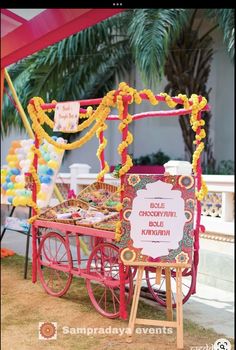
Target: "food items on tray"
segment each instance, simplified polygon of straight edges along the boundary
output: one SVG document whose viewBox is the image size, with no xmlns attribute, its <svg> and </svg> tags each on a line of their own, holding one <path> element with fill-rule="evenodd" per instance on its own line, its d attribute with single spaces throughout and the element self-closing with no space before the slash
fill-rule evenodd
<svg viewBox="0 0 236 350">
<path fill-rule="evenodd" d="M 93 226 L 103 221 L 109 219 L 107 218 L 112 218 L 117 217 L 117 213 L 113 213 L 105 214 L 102 212 L 90 210 L 89 212 L 88 210 L 86 217 L 80 220 L 77 220 L 76 223 L 77 225 L 90 226 L 92 227 Z"/>
<path fill-rule="evenodd" d="M 110 218 L 112 218 L 118 215 L 117 212 L 112 212 L 106 209 L 102 209 L 98 210 L 98 208 L 90 207 L 85 203 L 85 209 L 80 207 L 79 206 L 79 202 L 77 205 L 73 205 L 68 202 L 64 202 L 63 205 L 59 205 L 53 208 L 47 210 L 39 216 L 41 219 L 53 221 L 53 220 L 66 223 L 70 223 L 83 226 L 93 227 L 94 225 Z"/>
<path fill-rule="evenodd" d="M 111 192 L 106 189 L 100 188 L 99 189 L 95 189 L 82 193 L 80 198 L 84 201 L 88 202 L 91 205 L 96 206 L 100 206 L 111 196 Z"/>
<path fill-rule="evenodd" d="M 102 230 L 115 231 L 117 222 L 117 220 L 113 219 L 105 222 L 104 222 L 96 224 L 95 228 L 102 229 Z"/>
</svg>

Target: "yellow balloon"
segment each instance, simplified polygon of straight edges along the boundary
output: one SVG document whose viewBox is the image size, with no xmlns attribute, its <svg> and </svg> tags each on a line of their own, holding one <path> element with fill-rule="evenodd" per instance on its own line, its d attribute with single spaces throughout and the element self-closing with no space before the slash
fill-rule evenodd
<svg viewBox="0 0 236 350">
<path fill-rule="evenodd" d="M 10 162 L 13 161 L 14 161 L 15 157 L 15 155 L 7 155 L 6 159 L 8 164 Z"/>
<path fill-rule="evenodd" d="M 17 162 L 15 161 L 10 161 L 8 164 L 10 168 L 17 168 Z"/>
<path fill-rule="evenodd" d="M 33 152 L 29 152 L 27 156 L 27 159 L 32 160 L 33 160 L 34 156 L 34 153 Z"/>
<path fill-rule="evenodd" d="M 15 183 L 14 186 L 15 189 L 24 189 L 25 185 L 25 183 L 21 182 L 17 182 L 19 183 Z"/>
<path fill-rule="evenodd" d="M 58 167 L 58 162 L 54 161 L 55 160 L 50 160 L 47 165 L 48 165 L 48 167 L 55 169 Z"/>
<path fill-rule="evenodd" d="M 48 195 L 44 192 L 40 191 L 37 195 L 37 198 L 40 200 L 44 200 L 42 201 L 46 200 L 47 196 Z"/>
<path fill-rule="evenodd" d="M 4 183 L 6 179 L 6 177 L 7 176 L 3 175 L 1 177 L 1 183 Z"/>
<path fill-rule="evenodd" d="M 1 174 L 2 176 L 6 176 L 7 174 L 7 169 L 1 169 Z"/>
</svg>

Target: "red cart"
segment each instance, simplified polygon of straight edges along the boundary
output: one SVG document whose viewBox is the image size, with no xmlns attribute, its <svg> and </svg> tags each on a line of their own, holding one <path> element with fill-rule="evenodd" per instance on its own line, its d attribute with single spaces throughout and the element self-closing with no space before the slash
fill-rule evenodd
<svg viewBox="0 0 236 350">
<path fill-rule="evenodd" d="M 107 317 L 112 318 L 118 317 L 127 318 L 126 306 L 131 299 L 133 288 L 133 280 L 136 270 L 123 265 L 119 258 L 119 245 L 116 241 L 114 232 L 68 224 L 40 220 L 36 219 L 32 224 L 33 265 L 32 280 L 35 284 L 38 275 L 45 290 L 51 295 L 61 297 L 69 290 L 73 275 L 85 278 L 87 290 L 92 303 L 98 312 Z M 193 263 L 191 267 L 183 270 L 183 303 L 185 303 L 196 290 L 196 275 L 199 257 L 199 237 L 200 229 L 201 207 L 200 200 L 196 198 L 196 213 L 194 235 Z M 168 111 L 155 111 L 133 115 L 132 120 L 136 120 L 144 118 L 180 116 L 192 113 L 194 101 L 188 100 L 188 106 L 186 106 L 186 99 L 174 96 L 171 100 L 174 104 L 184 104 L 185 108 Z M 155 300 L 162 305 L 166 307 L 165 294 L 165 280 L 164 269 L 162 275 L 163 279 L 160 285 L 155 285 L 155 276 L 152 276 L 153 270 L 149 266 L 146 270 L 146 280 L 148 288 Z M 127 120 L 128 112 L 128 106 L 132 101 L 130 93 L 123 93 L 121 99 L 123 103 L 122 117 L 109 115 L 106 120 Z M 91 237 L 91 252 L 87 260 L 82 256 L 80 242 L 82 236 Z M 202 187 L 200 156 L 195 169 L 196 190 L 200 191 Z M 102 99 L 80 100 L 80 106 L 88 106 L 101 104 Z M 127 164 L 127 148 L 129 141 L 121 151 L 121 165 Z M 175 269 L 171 271 L 172 282 L 173 307 L 175 307 Z M 121 130 L 123 143 L 128 138 L 128 121 Z M 154 96 L 157 101 L 170 102 L 170 96 L 163 94 Z M 51 104 L 41 103 L 40 110 L 48 110 L 55 107 L 55 103 Z M 146 91 L 137 93 L 141 99 L 150 99 L 150 93 Z M 105 169 L 104 150 L 102 148 L 100 155 L 101 169 Z M 72 259 L 71 246 L 71 240 L 75 240 L 76 258 Z M 201 112 L 210 108 L 205 105 L 197 111 L 197 120 L 201 120 Z M 35 203 L 37 199 L 36 183 L 33 183 L 33 199 Z M 34 158 L 34 166 L 37 170 L 38 156 L 36 151 Z M 35 147 L 39 148 L 39 140 L 36 132 L 35 137 Z M 99 138 L 100 145 L 104 140 L 104 134 L 100 131 Z M 114 92 L 114 102 L 121 90 Z M 121 186 L 124 182 L 124 173 L 120 176 Z M 121 204 L 123 199 L 123 190 L 121 190 Z M 120 210 L 120 222 L 122 219 L 122 210 Z M 34 105 L 33 98 L 29 104 Z M 200 132 L 198 126 L 196 133 Z M 86 111 L 81 107 L 81 112 Z M 197 100 L 201 102 L 201 96 Z M 196 146 L 200 145 L 198 141 Z"/>
</svg>

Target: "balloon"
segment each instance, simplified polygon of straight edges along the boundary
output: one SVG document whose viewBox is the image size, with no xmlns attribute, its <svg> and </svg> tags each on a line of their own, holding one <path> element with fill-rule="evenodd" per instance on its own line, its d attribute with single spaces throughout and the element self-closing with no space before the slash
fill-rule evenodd
<svg viewBox="0 0 236 350">
<path fill-rule="evenodd" d="M 14 142 L 13 140 L 11 144 L 13 148 L 19 148 L 21 144 L 21 141 L 15 140 Z"/>
<path fill-rule="evenodd" d="M 1 175 L 5 175 L 6 177 L 7 173 L 7 169 L 1 169 Z"/>
<path fill-rule="evenodd" d="M 1 184 L 5 182 L 6 180 L 6 176 L 5 175 L 1 175 Z"/>
<path fill-rule="evenodd" d="M 49 190 L 50 185 L 49 187 L 47 184 L 43 183 L 41 185 L 41 191 L 44 192 L 48 192 Z"/>
<path fill-rule="evenodd" d="M 18 175 L 15 177 L 15 181 L 18 182 L 23 182 L 24 180 L 24 176 L 22 175 Z"/>
<path fill-rule="evenodd" d="M 39 174 L 47 174 L 48 167 L 45 165 L 40 165 L 39 168 Z"/>
<path fill-rule="evenodd" d="M 49 154 L 47 153 L 43 155 L 43 157 L 46 162 L 50 161 L 51 158 Z"/>
<path fill-rule="evenodd" d="M 17 176 L 13 175 L 10 177 L 12 183 L 16 182 L 15 181 L 15 177 Z"/>
<path fill-rule="evenodd" d="M 42 176 L 40 177 L 40 181 L 43 183 L 49 184 L 51 181 L 51 177 L 46 175 L 47 176 Z"/>
<path fill-rule="evenodd" d="M 57 141 L 57 136 L 52 136 L 52 139 L 55 141 Z"/>
<path fill-rule="evenodd" d="M 55 147 L 54 151 L 58 154 L 61 154 L 65 151 L 63 149 L 57 148 Z"/>
<path fill-rule="evenodd" d="M 34 157 L 34 153 L 33 152 L 29 152 L 27 155 L 27 159 L 31 160 L 32 161 Z"/>
<path fill-rule="evenodd" d="M 46 163 L 46 162 L 41 156 L 38 160 L 38 163 L 42 165 L 45 165 Z"/>
<path fill-rule="evenodd" d="M 6 182 L 11 182 L 10 176 L 8 176 L 10 175 L 6 176 Z"/>
<path fill-rule="evenodd" d="M 14 161 L 10 161 L 8 164 L 10 168 L 15 168 L 16 166 L 16 162 Z"/>
<path fill-rule="evenodd" d="M 8 182 L 7 187 L 9 189 L 13 189 L 14 188 L 14 184 L 12 182 Z"/>
<path fill-rule="evenodd" d="M 46 200 L 47 196 L 47 194 L 45 192 L 39 191 L 38 195 L 37 193 L 37 198 L 40 200 Z"/>
<path fill-rule="evenodd" d="M 7 198 L 7 200 L 11 205 L 12 203 L 14 198 L 15 197 L 11 196 Z"/>
<path fill-rule="evenodd" d="M 48 163 L 48 167 L 53 168 L 51 169 L 56 169 L 58 166 L 59 165 L 58 162 L 57 162 L 54 160 L 50 160 Z"/>
<path fill-rule="evenodd" d="M 45 201 L 39 200 L 37 200 L 37 203 L 38 207 L 42 208 L 46 206 Z"/>
<path fill-rule="evenodd" d="M 23 182 L 18 182 L 17 184 L 16 182 L 14 188 L 17 189 L 23 189 L 25 187 L 25 183 Z"/>
<path fill-rule="evenodd" d="M 58 143 L 63 144 L 65 143 L 65 141 L 62 137 L 58 137 L 57 140 Z"/>
<path fill-rule="evenodd" d="M 15 155 L 9 154 L 8 154 L 6 158 L 7 163 L 12 162 L 10 161 L 14 161 L 15 157 Z"/>
<path fill-rule="evenodd" d="M 8 152 L 9 155 L 15 155 L 15 149 L 11 147 Z"/>
<path fill-rule="evenodd" d="M 7 190 L 7 183 L 3 183 L 5 184 L 2 184 L 2 188 L 5 190 Z"/>
<path fill-rule="evenodd" d="M 17 156 L 19 161 L 20 161 L 24 159 L 25 159 L 25 154 L 18 154 Z M 19 163 L 20 163 L 21 162 L 19 162 Z"/>
<path fill-rule="evenodd" d="M 20 174 L 20 170 L 17 168 L 13 168 L 12 171 L 13 175 L 19 175 Z"/>
<path fill-rule="evenodd" d="M 46 173 L 47 175 L 52 176 L 54 173 L 54 171 L 50 168 L 49 167 Z"/>
</svg>

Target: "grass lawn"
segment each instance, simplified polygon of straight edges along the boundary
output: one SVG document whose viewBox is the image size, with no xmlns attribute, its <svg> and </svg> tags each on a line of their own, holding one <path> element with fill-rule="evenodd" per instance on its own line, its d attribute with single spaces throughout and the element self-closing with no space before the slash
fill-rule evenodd
<svg viewBox="0 0 236 350">
<path fill-rule="evenodd" d="M 23 279 L 24 258 L 14 254 L 14 256 L 1 259 L 2 270 L 2 349 L 7 350 L 19 349 L 22 350 L 28 349 L 32 350 L 50 349 L 63 350 L 85 350 L 89 349 L 104 350 L 108 349 L 117 350 L 125 349 L 146 350 L 154 350 L 158 349 L 163 350 L 176 349 L 176 332 L 174 329 L 172 334 L 134 334 L 132 343 L 127 343 L 127 337 L 115 334 L 99 334 L 95 335 L 75 334 L 63 334 L 63 327 L 82 328 L 86 327 L 123 328 L 128 326 L 128 321 L 124 321 L 119 319 L 109 319 L 102 316 L 96 311 L 91 303 L 87 293 L 84 280 L 79 278 L 74 278 L 71 286 L 66 295 L 61 298 L 56 298 L 49 295 L 43 290 L 39 281 L 33 285 L 29 276 L 27 281 Z M 184 320 L 184 349 L 190 349 L 191 346 L 209 346 L 223 336 L 211 330 L 203 328 L 190 321 Z M 163 309 L 157 305 L 153 306 L 140 301 L 138 309 L 138 317 L 156 319 L 165 319 L 165 313 Z M 40 340 L 38 337 L 38 322 L 57 322 L 57 340 Z M 28 276 L 32 275 L 30 265 Z"/>
</svg>

